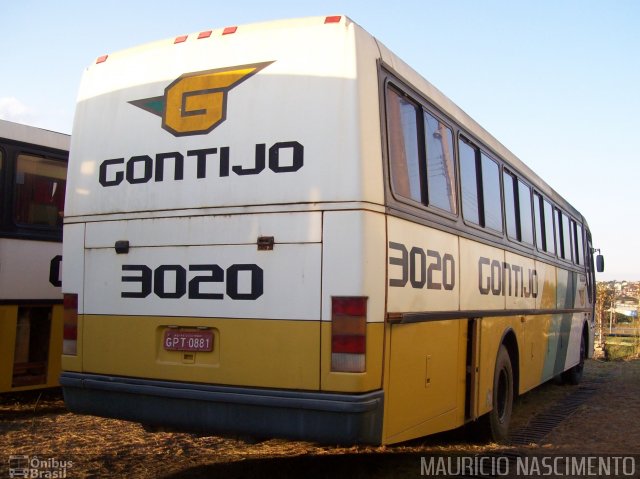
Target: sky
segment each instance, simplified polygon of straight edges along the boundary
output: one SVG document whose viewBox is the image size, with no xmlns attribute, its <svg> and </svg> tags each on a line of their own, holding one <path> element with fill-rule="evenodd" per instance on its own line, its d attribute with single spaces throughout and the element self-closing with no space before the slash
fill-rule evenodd
<svg viewBox="0 0 640 479">
<path fill-rule="evenodd" d="M 596 246 L 605 255 L 605 272 L 597 275 L 597 280 L 640 280 L 640 220 L 638 216 L 640 172 L 640 119 L 640 1 L 632 0 L 422 0 L 353 0 L 349 1 L 253 0 L 216 1 L 212 0 L 126 0 L 78 1 L 21 0 L 0 2 L 0 18 L 4 19 L 0 41 L 0 118 L 71 134 L 77 91 L 83 70 L 99 56 L 148 42 L 209 29 L 284 18 L 340 14 L 349 16 L 435 85 L 552 186 L 586 217 Z"/>
</svg>

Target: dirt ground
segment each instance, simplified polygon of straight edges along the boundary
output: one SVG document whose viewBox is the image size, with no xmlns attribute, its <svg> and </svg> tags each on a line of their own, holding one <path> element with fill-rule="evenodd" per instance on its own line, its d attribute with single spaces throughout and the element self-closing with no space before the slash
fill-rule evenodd
<svg viewBox="0 0 640 479">
<path fill-rule="evenodd" d="M 574 412 L 537 443 L 522 445 L 474 443 L 460 430 L 386 447 L 338 447 L 280 440 L 272 440 L 256 443 L 224 438 L 183 433 L 147 432 L 138 424 L 73 414 L 66 411 L 59 390 L 50 391 L 40 396 L 36 393 L 0 396 L 0 478 L 8 477 L 9 457 L 22 455 L 48 462 L 44 469 L 52 470 L 66 462 L 65 477 L 232 477 L 345 477 L 354 478 L 419 477 L 421 472 L 421 457 L 430 455 L 511 454 L 640 454 L 640 360 L 608 362 L 589 360 L 586 365 L 583 383 L 595 390 Z M 527 427 L 533 419 L 567 398 L 581 387 L 561 385 L 550 382 L 517 399 L 510 429 L 515 432 Z"/>
</svg>

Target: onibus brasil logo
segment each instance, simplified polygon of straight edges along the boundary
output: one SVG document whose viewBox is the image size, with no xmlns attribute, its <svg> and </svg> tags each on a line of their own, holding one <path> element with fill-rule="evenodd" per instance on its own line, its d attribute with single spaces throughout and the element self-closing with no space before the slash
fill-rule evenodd
<svg viewBox="0 0 640 479">
<path fill-rule="evenodd" d="M 270 65 L 273 61 L 183 74 L 166 87 L 162 96 L 130 101 L 133 105 L 162 118 L 162 128 L 176 136 L 200 135 L 209 133 L 226 119 L 228 92 L 260 71 Z"/>
</svg>

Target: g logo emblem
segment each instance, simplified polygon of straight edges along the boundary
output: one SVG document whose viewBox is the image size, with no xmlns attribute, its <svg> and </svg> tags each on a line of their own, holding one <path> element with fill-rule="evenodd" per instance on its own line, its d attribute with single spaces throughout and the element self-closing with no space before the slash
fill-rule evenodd
<svg viewBox="0 0 640 479">
<path fill-rule="evenodd" d="M 213 70 L 184 74 L 166 87 L 164 96 L 132 101 L 130 103 L 147 111 L 162 117 L 162 128 L 176 136 L 207 134 L 220 124 L 226 119 L 226 110 L 229 91 L 255 74 L 274 62 L 265 62 L 260 64 L 245 65 Z"/>
</svg>

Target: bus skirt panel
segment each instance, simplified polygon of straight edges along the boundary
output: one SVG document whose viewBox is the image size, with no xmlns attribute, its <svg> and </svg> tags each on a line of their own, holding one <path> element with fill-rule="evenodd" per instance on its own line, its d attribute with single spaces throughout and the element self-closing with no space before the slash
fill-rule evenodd
<svg viewBox="0 0 640 479">
<path fill-rule="evenodd" d="M 246 436 L 270 438 L 274 437 L 314 441 L 324 443 L 350 444 L 359 443 L 380 444 L 382 439 L 383 391 L 379 390 L 360 394 L 343 394 L 220 386 L 118 377 L 83 373 L 63 372 L 60 379 L 66 405 L 70 411 L 133 421 L 152 426 L 156 425 L 186 431 L 219 435 Z"/>
</svg>

